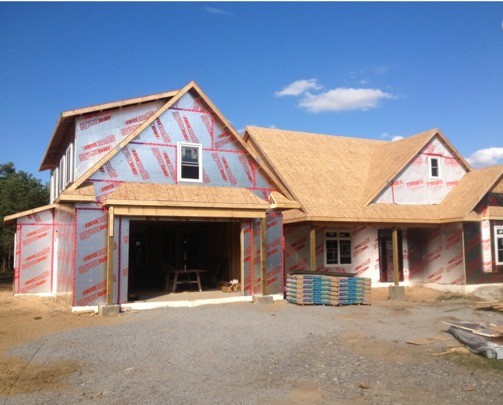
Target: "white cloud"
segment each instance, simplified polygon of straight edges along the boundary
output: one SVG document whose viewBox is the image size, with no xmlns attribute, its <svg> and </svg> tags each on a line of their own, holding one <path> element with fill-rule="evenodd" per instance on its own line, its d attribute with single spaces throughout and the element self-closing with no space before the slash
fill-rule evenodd
<svg viewBox="0 0 503 405">
<path fill-rule="evenodd" d="M 210 14 L 223 15 L 230 16 L 233 14 L 229 12 L 219 8 L 207 6 L 206 5 L 205 10 L 206 12 Z"/>
<path fill-rule="evenodd" d="M 306 93 L 303 99 L 299 102 L 299 106 L 305 108 L 309 111 L 315 113 L 326 111 L 363 110 L 379 107 L 380 100 L 397 98 L 395 96 L 379 89 L 361 88 L 336 88 L 323 93 L 317 94 Z"/>
<path fill-rule="evenodd" d="M 485 166 L 496 164 L 503 164 L 503 147 L 489 147 L 491 148 L 482 149 L 475 152 L 466 159 L 470 164 L 476 167 L 480 167 Z"/>
<path fill-rule="evenodd" d="M 288 96 L 297 96 L 311 89 L 318 90 L 323 87 L 317 84 L 317 79 L 308 79 L 306 80 L 301 80 L 295 81 L 288 85 L 284 87 L 281 91 L 275 92 L 275 97 Z"/>
<path fill-rule="evenodd" d="M 404 137 L 399 135 L 393 136 L 386 132 L 384 133 L 382 133 L 379 137 L 379 139 L 389 140 L 391 141 L 395 141 L 399 140 L 404 139 Z"/>
</svg>

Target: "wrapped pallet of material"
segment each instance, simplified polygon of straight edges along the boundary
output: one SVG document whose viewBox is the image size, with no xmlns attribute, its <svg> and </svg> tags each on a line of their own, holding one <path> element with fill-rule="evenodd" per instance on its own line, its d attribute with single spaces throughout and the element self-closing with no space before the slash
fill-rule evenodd
<svg viewBox="0 0 503 405">
<path fill-rule="evenodd" d="M 357 277 L 344 277 L 322 274 L 302 274 L 288 274 L 286 286 L 286 297 L 287 301 L 298 304 L 305 305 L 309 304 L 316 305 L 333 305 L 370 304 L 371 284 L 371 280 L 367 278 Z"/>
</svg>

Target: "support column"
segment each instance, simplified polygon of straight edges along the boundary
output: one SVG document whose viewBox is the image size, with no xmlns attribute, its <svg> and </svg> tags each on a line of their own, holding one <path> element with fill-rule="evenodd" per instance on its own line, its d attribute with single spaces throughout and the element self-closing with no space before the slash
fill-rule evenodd
<svg viewBox="0 0 503 405">
<path fill-rule="evenodd" d="M 112 205 L 109 209 L 107 241 L 107 267 L 106 265 L 107 273 L 107 296 L 106 305 L 113 305 L 113 285 L 114 255 L 114 208 Z"/>
<path fill-rule="evenodd" d="M 389 299 L 394 300 L 398 300 L 402 301 L 405 300 L 405 286 L 399 286 L 399 254 L 398 233 L 398 229 L 393 227 L 392 234 L 392 239 L 393 261 L 393 273 L 394 285 L 389 287 Z"/>
<path fill-rule="evenodd" d="M 244 260 L 245 256 L 244 241 L 244 235 L 243 222 L 240 222 L 240 273 L 241 287 L 241 291 L 242 295 L 245 295 L 245 267 Z"/>
<path fill-rule="evenodd" d="M 393 275 L 394 285 L 397 286 L 399 285 L 399 261 L 398 240 L 398 230 L 397 228 L 393 228 L 392 233 L 392 239 L 393 261 Z"/>
<path fill-rule="evenodd" d="M 260 248 L 261 256 L 261 275 L 262 295 L 267 295 L 267 283 L 266 276 L 267 272 L 266 265 L 267 265 L 266 261 L 267 257 L 266 246 L 266 218 L 260 218 L 260 244 L 261 250 Z"/>
<path fill-rule="evenodd" d="M 309 258 L 310 270 L 315 272 L 316 268 L 316 230 L 315 226 L 311 225 L 309 233 Z"/>
</svg>

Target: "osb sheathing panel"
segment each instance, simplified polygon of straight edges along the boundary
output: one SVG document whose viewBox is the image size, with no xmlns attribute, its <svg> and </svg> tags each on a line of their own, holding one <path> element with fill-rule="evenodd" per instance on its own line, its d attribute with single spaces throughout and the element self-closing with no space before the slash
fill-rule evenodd
<svg viewBox="0 0 503 405">
<path fill-rule="evenodd" d="M 174 184 L 134 183 L 122 183 L 110 194 L 105 198 L 105 204 L 116 204 L 121 203 L 129 205 L 137 205 L 180 206 L 207 206 L 214 207 L 264 209 L 268 208 L 269 204 L 265 201 L 254 194 L 250 190 L 246 189 L 227 187 L 195 186 L 191 186 Z"/>
<path fill-rule="evenodd" d="M 481 169 L 468 173 L 461 179 L 457 185 L 446 197 L 440 205 L 442 210 L 442 216 L 445 218 L 453 218 L 466 216 L 479 202 L 503 173 L 503 166 L 491 166 L 486 168 Z"/>
<path fill-rule="evenodd" d="M 491 191 L 494 193 L 498 193 L 503 194 L 503 178 L 498 181 L 498 182 L 493 188 Z"/>
<path fill-rule="evenodd" d="M 445 140 L 438 130 L 432 130 L 406 139 L 402 141 L 390 142 L 362 139 L 358 139 L 264 128 L 247 127 L 247 132 L 254 140 L 264 156 L 268 157 L 272 165 L 281 175 L 284 182 L 302 205 L 305 213 L 298 211 L 288 211 L 284 213 L 285 222 L 292 222 L 298 219 L 323 221 L 411 223 L 440 223 L 452 220 L 460 220 L 469 215 L 472 210 L 503 172 L 501 165 L 466 173 L 456 185 L 440 204 L 405 205 L 393 204 L 376 204 L 366 205 L 369 195 L 365 185 L 384 181 L 398 164 L 391 164 L 391 169 L 385 169 L 387 162 L 393 155 L 408 156 L 409 162 L 435 135 Z M 460 158 L 459 162 L 464 166 L 464 160 Z"/>
</svg>

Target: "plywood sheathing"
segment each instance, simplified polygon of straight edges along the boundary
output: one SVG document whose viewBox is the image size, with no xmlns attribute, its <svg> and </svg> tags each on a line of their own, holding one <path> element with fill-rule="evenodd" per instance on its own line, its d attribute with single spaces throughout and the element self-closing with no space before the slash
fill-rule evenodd
<svg viewBox="0 0 503 405">
<path fill-rule="evenodd" d="M 445 218 L 457 218 L 465 216 L 469 214 L 498 181 L 503 174 L 503 165 L 497 165 L 484 168 L 467 173 L 445 198 L 440 205 L 442 209 L 441 215 Z"/>
<path fill-rule="evenodd" d="M 272 191 L 270 194 L 270 200 L 271 208 L 288 209 L 296 209 L 300 208 L 300 204 L 296 201 L 293 201 L 280 193 L 276 191 Z"/>
<path fill-rule="evenodd" d="M 492 189 L 491 192 L 496 193 L 498 193 L 503 194 L 503 178 L 500 178 L 499 180 Z"/>
<path fill-rule="evenodd" d="M 92 183 L 85 183 L 74 190 L 66 190 L 61 193 L 56 200 L 58 202 L 94 202 L 96 199 L 94 187 Z"/>
<path fill-rule="evenodd" d="M 371 183 L 379 184 L 379 191 L 385 183 L 404 168 L 405 162 L 410 162 L 434 136 L 446 138 L 436 129 L 415 135 L 408 140 L 393 142 L 342 137 L 257 127 L 246 127 L 247 136 L 253 139 L 257 149 L 279 175 L 294 197 L 302 206 L 301 210 L 285 211 L 284 216 L 285 223 L 308 221 L 331 222 L 383 222 L 399 224 L 434 224 L 464 220 L 477 220 L 472 211 L 476 205 L 498 180 L 503 172 L 503 165 L 474 171 L 466 164 L 467 173 L 440 205 L 367 204 L 370 198 Z M 393 154 L 400 154 L 398 163 L 392 163 Z M 391 169 L 386 168 L 386 161 L 391 165 Z M 454 148 L 450 147 L 452 154 L 457 153 Z M 461 158 L 462 166 L 466 162 Z"/>
<path fill-rule="evenodd" d="M 503 207 L 489 206 L 487 210 L 483 216 L 486 218 L 494 220 L 503 220 Z"/>
<path fill-rule="evenodd" d="M 51 205 L 47 205 L 32 209 L 6 216 L 3 218 L 4 224 L 6 227 L 15 225 L 17 219 L 23 217 L 41 212 L 55 208 L 57 206 L 54 204 L 49 204 Z"/>
<path fill-rule="evenodd" d="M 229 187 L 197 186 L 173 184 L 123 183 L 105 199 L 104 205 L 152 206 L 163 207 L 202 207 L 217 208 L 265 210 L 269 208 L 269 203 L 259 197 L 248 189 Z"/>
</svg>

